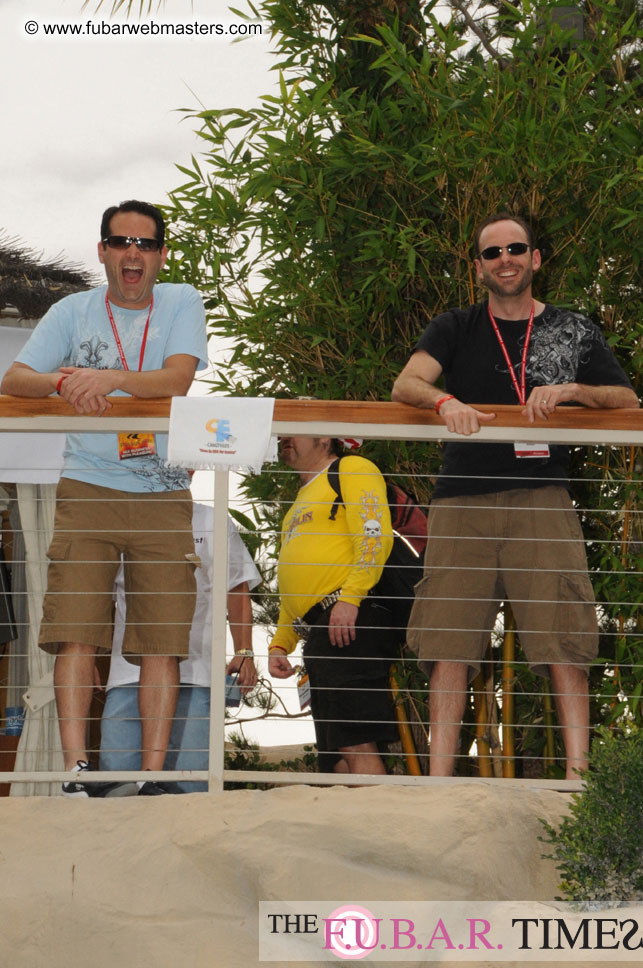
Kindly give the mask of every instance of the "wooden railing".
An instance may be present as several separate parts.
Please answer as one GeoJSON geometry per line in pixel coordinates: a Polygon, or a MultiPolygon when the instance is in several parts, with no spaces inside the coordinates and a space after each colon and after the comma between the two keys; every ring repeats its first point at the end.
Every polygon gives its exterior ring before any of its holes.
{"type": "MultiPolygon", "coordinates": [[[[299,433],[340,436],[355,435],[376,439],[434,440],[460,437],[447,431],[442,419],[432,410],[421,410],[404,404],[379,401],[307,401],[277,399],[274,406],[273,432],[278,435],[299,433]]],[[[626,445],[643,444],[643,409],[600,410],[574,406],[558,408],[548,419],[529,423],[519,406],[474,405],[482,411],[496,413],[496,419],[482,427],[476,436],[477,440],[514,440],[518,428],[522,439],[537,439],[557,442],[626,445]]],[[[172,398],[145,399],[115,397],[109,398],[112,407],[103,417],[78,415],[66,401],[56,395],[36,399],[0,395],[0,431],[110,431],[131,429],[161,431],[167,430],[172,398]],[[69,426],[62,418],[72,419],[69,426]]]]}

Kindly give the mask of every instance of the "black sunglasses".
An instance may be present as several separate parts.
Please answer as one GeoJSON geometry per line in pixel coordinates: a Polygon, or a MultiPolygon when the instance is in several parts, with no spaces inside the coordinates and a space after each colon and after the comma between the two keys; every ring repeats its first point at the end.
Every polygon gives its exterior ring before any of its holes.
{"type": "Polygon", "coordinates": [[[515,242],[504,246],[489,246],[480,252],[480,257],[487,261],[491,261],[497,259],[505,249],[510,255],[524,255],[532,246],[523,242],[515,242]]]}
{"type": "Polygon", "coordinates": [[[102,244],[113,249],[122,250],[126,250],[133,242],[138,249],[144,252],[158,252],[161,246],[157,239],[140,237],[128,237],[120,235],[112,235],[102,240],[102,244]]]}

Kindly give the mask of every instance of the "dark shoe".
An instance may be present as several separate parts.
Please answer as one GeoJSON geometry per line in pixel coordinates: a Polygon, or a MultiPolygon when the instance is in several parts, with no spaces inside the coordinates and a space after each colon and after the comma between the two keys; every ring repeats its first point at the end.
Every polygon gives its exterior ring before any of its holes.
{"type": "Polygon", "coordinates": [[[151,781],[145,781],[139,789],[138,791],[138,795],[149,796],[154,796],[168,794],[173,794],[177,792],[174,788],[170,788],[174,785],[151,781]]]}
{"type": "Polygon", "coordinates": [[[106,796],[110,790],[118,785],[114,783],[92,783],[80,778],[85,776],[89,772],[97,772],[84,760],[79,760],[75,772],[79,779],[62,783],[62,795],[65,797],[82,798],[95,797],[101,798],[106,796]]]}

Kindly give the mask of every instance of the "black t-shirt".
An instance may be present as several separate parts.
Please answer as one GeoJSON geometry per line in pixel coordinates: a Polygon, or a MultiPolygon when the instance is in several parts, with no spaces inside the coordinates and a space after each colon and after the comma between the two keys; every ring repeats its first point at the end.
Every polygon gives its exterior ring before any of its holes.
{"type": "MultiPolygon", "coordinates": [[[[507,364],[491,324],[486,301],[463,310],[454,309],[433,318],[413,350],[425,350],[440,363],[444,372],[446,392],[469,404],[519,404],[507,364]]],[[[526,397],[537,386],[575,382],[598,386],[632,386],[608,346],[601,331],[587,318],[575,312],[547,304],[542,313],[534,318],[526,366],[526,397]]],[[[550,445],[550,458],[516,458],[513,444],[468,441],[464,443],[449,442],[444,445],[442,470],[434,492],[436,498],[544,485],[567,480],[568,450],[562,445],[550,445]]],[[[506,320],[495,318],[519,384],[524,343],[528,320],[506,320]]],[[[517,428],[516,439],[521,439],[517,428]]]]}

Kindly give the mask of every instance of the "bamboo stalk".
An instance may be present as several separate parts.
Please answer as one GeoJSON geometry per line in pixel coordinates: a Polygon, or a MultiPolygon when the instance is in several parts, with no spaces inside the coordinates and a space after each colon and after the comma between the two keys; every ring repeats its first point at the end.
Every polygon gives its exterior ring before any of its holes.
{"type": "Polygon", "coordinates": [[[396,668],[393,664],[391,667],[389,680],[394,703],[395,711],[402,748],[405,755],[409,775],[416,776],[423,776],[408,720],[405,702],[401,694],[396,674],[396,668]]]}
{"type": "Polygon", "coordinates": [[[486,685],[483,673],[479,671],[472,684],[474,705],[474,711],[476,730],[476,743],[478,759],[478,772],[480,777],[492,778],[493,774],[491,755],[491,747],[489,742],[490,724],[490,712],[487,700],[486,685]]]}

